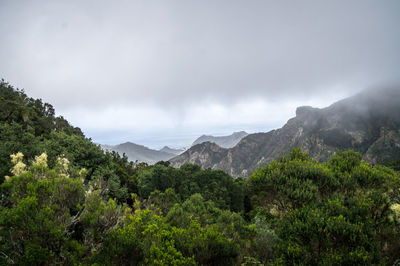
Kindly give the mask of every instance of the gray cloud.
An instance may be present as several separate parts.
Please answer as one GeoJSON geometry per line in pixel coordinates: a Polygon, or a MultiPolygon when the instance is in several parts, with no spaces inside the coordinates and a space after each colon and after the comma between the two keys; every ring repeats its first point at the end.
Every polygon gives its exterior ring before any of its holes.
{"type": "MultiPolygon", "coordinates": [[[[343,1],[244,1],[220,0],[191,1],[185,0],[149,1],[20,1],[2,0],[0,4],[0,35],[2,39],[0,46],[0,73],[7,80],[21,88],[26,88],[28,93],[52,103],[62,113],[69,114],[78,125],[85,127],[83,120],[73,115],[79,109],[95,114],[99,110],[121,106],[144,110],[134,113],[138,115],[153,107],[164,111],[169,118],[179,120],[175,128],[186,128],[188,117],[198,106],[219,105],[228,113],[239,113],[237,106],[246,105],[251,107],[256,99],[264,101],[273,116],[282,111],[285,115],[293,111],[281,110],[282,103],[297,102],[326,103],[330,100],[349,95],[365,88],[398,84],[400,77],[400,29],[400,2],[396,0],[378,1],[373,0],[343,1]]],[[[242,122],[231,118],[233,128],[242,122]]],[[[159,122],[157,117],[149,116],[148,120],[159,122]]],[[[198,123],[206,128],[208,123],[198,123]]],[[[103,127],[110,125],[105,121],[103,127]]]]}

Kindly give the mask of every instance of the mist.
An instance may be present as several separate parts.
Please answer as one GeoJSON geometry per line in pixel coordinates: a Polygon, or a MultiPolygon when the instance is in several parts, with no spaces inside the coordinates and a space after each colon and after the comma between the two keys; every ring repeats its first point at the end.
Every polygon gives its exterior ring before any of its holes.
{"type": "Polygon", "coordinates": [[[31,97],[41,98],[55,106],[57,114],[64,116],[73,124],[82,128],[86,135],[99,143],[114,144],[129,140],[157,148],[166,144],[174,146],[186,145],[202,134],[228,134],[240,130],[251,132],[265,131],[282,126],[295,112],[296,106],[309,105],[323,107],[368,88],[380,89],[389,85],[394,87],[400,83],[400,30],[400,3],[396,1],[185,1],[4,1],[0,2],[0,33],[3,39],[0,45],[0,72],[3,78],[19,88],[24,88],[31,97]]]}

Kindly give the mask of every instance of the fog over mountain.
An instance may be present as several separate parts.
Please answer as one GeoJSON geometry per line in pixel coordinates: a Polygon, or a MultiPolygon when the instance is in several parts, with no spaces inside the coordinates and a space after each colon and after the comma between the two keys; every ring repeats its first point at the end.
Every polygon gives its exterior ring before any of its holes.
{"type": "Polygon", "coordinates": [[[52,103],[58,112],[81,129],[96,142],[114,145],[129,140],[158,150],[166,144],[177,146],[189,146],[194,138],[205,133],[215,135],[227,135],[234,131],[263,132],[277,128],[294,115],[296,106],[307,105],[322,107],[367,88],[378,89],[400,83],[400,30],[400,2],[396,0],[379,1],[371,0],[337,1],[241,1],[237,0],[205,1],[184,0],[162,1],[100,1],[1,0],[0,5],[0,35],[4,39],[0,44],[0,76],[20,88],[27,88],[27,94],[52,103]]]}
{"type": "Polygon", "coordinates": [[[125,142],[127,143],[122,143],[114,146],[110,145],[99,145],[103,150],[111,152],[113,151],[119,153],[121,156],[125,154],[128,158],[129,161],[138,162],[144,162],[149,164],[153,164],[159,161],[166,161],[182,153],[184,150],[177,150],[166,147],[160,150],[154,150],[142,145],[137,144],[130,142],[125,142]]]}
{"type": "MultiPolygon", "coordinates": [[[[128,158],[128,160],[135,162],[145,162],[149,164],[153,164],[159,161],[166,161],[181,154],[186,151],[188,147],[173,148],[166,146],[159,150],[155,150],[142,145],[130,142],[126,142],[117,145],[113,145],[99,144],[101,148],[105,151],[113,152],[112,151],[119,153],[122,157],[124,153],[128,158]]],[[[229,148],[233,147],[244,137],[249,134],[241,130],[240,132],[235,132],[228,136],[217,136],[203,135],[199,137],[193,142],[192,146],[206,142],[212,142],[224,148],[229,148]]]]}
{"type": "Polygon", "coordinates": [[[365,161],[373,164],[386,162],[400,157],[400,88],[386,88],[378,92],[374,90],[368,90],[337,102],[325,108],[320,109],[307,106],[297,107],[296,116],[287,121],[281,128],[263,133],[250,134],[243,138],[235,147],[228,149],[221,148],[214,143],[206,142],[192,147],[181,155],[169,160],[173,166],[179,167],[185,163],[193,163],[201,165],[205,169],[209,168],[222,170],[234,176],[247,176],[259,167],[276,159],[293,149],[299,147],[311,156],[320,161],[325,161],[339,150],[353,149],[362,154],[365,161]]]}
{"type": "Polygon", "coordinates": [[[196,139],[192,144],[192,146],[206,142],[212,142],[223,148],[231,148],[235,146],[242,138],[248,135],[248,133],[244,131],[239,131],[241,132],[235,132],[232,134],[228,136],[217,136],[203,135],[196,139]]]}

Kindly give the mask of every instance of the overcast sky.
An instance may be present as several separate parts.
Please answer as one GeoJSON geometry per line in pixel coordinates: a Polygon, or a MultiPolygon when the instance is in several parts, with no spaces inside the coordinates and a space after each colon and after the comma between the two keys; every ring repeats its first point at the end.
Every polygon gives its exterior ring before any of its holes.
{"type": "Polygon", "coordinates": [[[378,0],[308,1],[206,0],[112,1],[56,0],[42,1],[0,0],[0,76],[16,87],[24,88],[29,96],[42,99],[55,107],[58,115],[66,117],[72,124],[81,128],[87,136],[100,143],[113,144],[130,141],[156,148],[168,145],[176,147],[188,145],[201,134],[225,135],[242,129],[251,132],[268,131],[282,126],[295,112],[297,105],[324,107],[337,100],[367,88],[378,88],[400,84],[400,0],[378,0]]]}

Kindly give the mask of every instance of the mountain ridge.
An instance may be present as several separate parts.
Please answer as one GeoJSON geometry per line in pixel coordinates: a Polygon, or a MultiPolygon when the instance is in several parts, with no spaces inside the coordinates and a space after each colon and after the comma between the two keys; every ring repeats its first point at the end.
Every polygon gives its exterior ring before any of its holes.
{"type": "Polygon", "coordinates": [[[153,164],[159,161],[166,161],[178,155],[178,154],[167,152],[162,150],[154,150],[142,145],[131,142],[128,141],[117,145],[104,145],[100,144],[100,146],[103,150],[110,151],[114,151],[120,154],[120,155],[125,154],[130,161],[147,162],[145,163],[153,164]]]}
{"type": "Polygon", "coordinates": [[[203,135],[198,138],[193,142],[191,146],[193,146],[206,142],[212,142],[223,148],[231,148],[235,146],[242,138],[248,135],[248,133],[244,131],[238,131],[240,132],[235,132],[230,135],[226,136],[221,136],[203,135]]]}
{"type": "Polygon", "coordinates": [[[234,176],[247,176],[260,166],[278,158],[295,147],[299,147],[313,157],[320,161],[324,161],[339,149],[353,149],[363,154],[363,159],[371,163],[379,163],[394,157],[400,157],[400,97],[400,91],[396,89],[386,89],[378,91],[366,90],[348,98],[336,102],[325,108],[315,108],[308,106],[301,106],[296,109],[296,116],[288,120],[282,128],[263,133],[250,134],[243,138],[235,147],[227,149],[218,149],[211,145],[203,143],[193,147],[182,154],[170,160],[172,166],[178,167],[185,163],[195,163],[207,168],[222,170],[234,176]]]}
{"type": "Polygon", "coordinates": [[[164,146],[163,148],[158,151],[163,152],[164,152],[176,155],[178,155],[184,152],[187,149],[183,148],[177,149],[171,148],[168,146],[164,146]]]}
{"type": "MultiPolygon", "coordinates": [[[[187,150],[187,148],[180,148],[176,149],[165,146],[159,150],[149,148],[143,145],[128,141],[123,143],[115,145],[98,144],[103,150],[108,151],[115,151],[121,155],[126,154],[126,155],[130,161],[147,162],[145,163],[153,164],[159,161],[167,161],[181,154],[187,150]]],[[[193,143],[191,147],[206,142],[211,141],[217,145],[222,147],[226,146],[231,147],[235,146],[242,138],[248,135],[248,133],[244,131],[239,131],[227,136],[221,136],[203,135],[196,139],[193,143]]]]}

